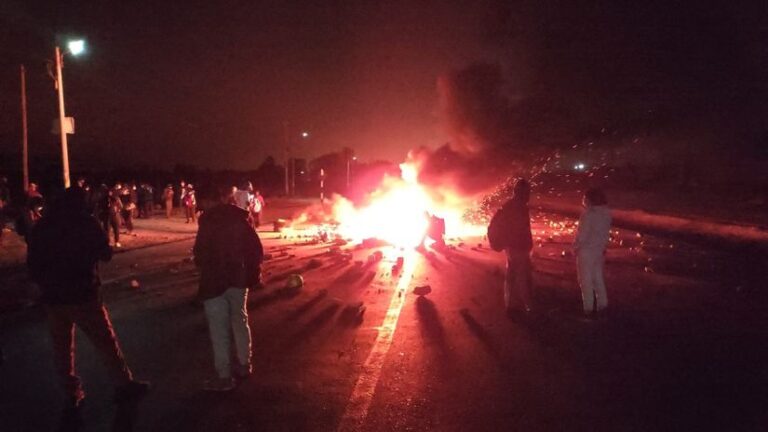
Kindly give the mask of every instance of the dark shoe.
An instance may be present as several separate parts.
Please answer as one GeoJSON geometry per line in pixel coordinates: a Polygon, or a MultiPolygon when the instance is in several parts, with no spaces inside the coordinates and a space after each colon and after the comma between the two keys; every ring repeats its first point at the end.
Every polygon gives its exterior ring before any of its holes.
{"type": "Polygon", "coordinates": [[[65,407],[65,411],[79,411],[85,403],[85,394],[81,390],[77,395],[71,396],[66,400],[65,407]]]}
{"type": "Polygon", "coordinates": [[[148,392],[150,388],[150,383],[148,382],[133,380],[116,388],[114,398],[114,402],[119,404],[130,401],[137,401],[144,397],[148,392]]]}
{"type": "Polygon", "coordinates": [[[215,378],[205,382],[204,389],[205,391],[216,392],[229,392],[235,388],[235,381],[231,378],[215,378]]]}
{"type": "Polygon", "coordinates": [[[246,379],[252,375],[252,365],[244,366],[239,364],[234,366],[232,371],[234,378],[241,380],[246,379]]]}

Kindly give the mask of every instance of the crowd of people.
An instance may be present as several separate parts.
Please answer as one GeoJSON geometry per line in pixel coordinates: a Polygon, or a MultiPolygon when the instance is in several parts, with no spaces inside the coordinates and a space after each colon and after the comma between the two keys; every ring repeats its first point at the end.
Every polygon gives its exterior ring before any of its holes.
{"type": "MultiPolygon", "coordinates": [[[[120,348],[119,343],[100,293],[98,262],[111,260],[109,229],[118,248],[121,223],[129,233],[133,230],[132,217],[153,217],[154,198],[153,189],[148,184],[116,183],[112,188],[102,185],[92,191],[84,181],[79,181],[47,208],[35,184],[30,184],[27,195],[30,217],[35,219],[34,227],[27,232],[29,276],[42,291],[41,301],[46,307],[57,373],[68,396],[68,407],[79,409],[85,395],[79,377],[75,374],[74,327],[79,327],[102,355],[116,386],[116,401],[141,397],[149,388],[149,383],[134,379],[120,348]]],[[[198,298],[203,304],[212,344],[216,376],[205,384],[205,389],[213,391],[230,391],[238,381],[251,375],[251,337],[248,321],[247,301],[248,289],[260,285],[261,265],[265,254],[257,231],[265,201],[250,182],[244,182],[238,187],[224,186],[217,191],[218,202],[202,213],[193,249],[194,261],[200,271],[198,298]],[[230,353],[233,344],[235,349],[234,363],[230,353]]],[[[504,304],[509,316],[533,312],[531,252],[533,243],[528,205],[531,185],[521,178],[515,185],[512,198],[494,215],[488,228],[488,239],[493,249],[506,252],[507,272],[504,285],[504,304]]],[[[591,317],[604,312],[608,304],[603,276],[604,252],[609,239],[611,219],[604,193],[598,189],[589,189],[584,196],[585,209],[580,219],[574,244],[584,313],[591,317]]],[[[186,221],[193,224],[198,220],[197,202],[193,185],[181,182],[179,202],[184,209],[186,221]]],[[[168,184],[160,195],[167,217],[171,217],[176,195],[173,185],[168,184]]],[[[0,203],[5,204],[9,199],[0,178],[0,203]]]]}
{"type": "MultiPolygon", "coordinates": [[[[149,182],[115,182],[112,186],[102,183],[97,186],[92,186],[83,178],[79,178],[75,184],[85,193],[86,207],[91,215],[95,216],[103,228],[111,237],[111,244],[118,248],[122,247],[120,240],[121,234],[134,235],[134,218],[147,219],[155,217],[156,207],[164,207],[165,218],[172,218],[176,207],[182,208],[187,223],[196,223],[199,211],[194,185],[181,181],[177,187],[169,183],[159,194],[149,182]]],[[[14,223],[17,233],[26,239],[31,229],[43,216],[50,204],[42,194],[37,184],[33,182],[29,183],[25,192],[16,203],[12,202],[10,190],[6,177],[0,177],[0,243],[3,230],[10,221],[14,223]]]]}

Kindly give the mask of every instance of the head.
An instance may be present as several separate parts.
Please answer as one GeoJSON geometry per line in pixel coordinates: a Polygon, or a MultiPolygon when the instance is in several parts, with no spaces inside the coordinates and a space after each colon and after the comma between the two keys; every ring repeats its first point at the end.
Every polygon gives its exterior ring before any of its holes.
{"type": "Polygon", "coordinates": [[[87,210],[87,200],[85,190],[77,186],[73,186],[65,190],[65,191],[57,201],[56,199],[53,211],[56,213],[65,213],[70,214],[85,213],[87,210]]]}
{"type": "Polygon", "coordinates": [[[522,178],[518,178],[515,183],[513,190],[513,198],[528,203],[530,196],[530,183],[526,179],[522,178]]]}
{"type": "Polygon", "coordinates": [[[35,183],[34,182],[30,182],[28,186],[28,191],[33,192],[38,190],[38,185],[35,183]]]}
{"type": "Polygon", "coordinates": [[[582,202],[585,207],[594,206],[598,206],[607,205],[607,198],[605,194],[601,189],[597,188],[591,188],[585,191],[582,202]]]}
{"type": "Polygon", "coordinates": [[[81,177],[79,177],[76,182],[78,187],[83,188],[85,187],[86,183],[86,182],[85,178],[81,177]]]}
{"type": "Polygon", "coordinates": [[[240,190],[251,191],[253,190],[253,187],[251,182],[249,181],[243,181],[240,185],[240,190]]]}
{"type": "Polygon", "coordinates": [[[222,186],[217,189],[220,202],[224,204],[230,204],[234,203],[234,192],[236,188],[232,186],[222,186]]]}

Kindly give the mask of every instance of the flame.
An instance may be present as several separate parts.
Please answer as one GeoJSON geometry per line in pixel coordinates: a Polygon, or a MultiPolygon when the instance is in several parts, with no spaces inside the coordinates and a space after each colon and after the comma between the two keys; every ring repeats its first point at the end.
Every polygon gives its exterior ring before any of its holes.
{"type": "Polygon", "coordinates": [[[368,238],[376,238],[401,248],[412,248],[420,245],[424,242],[429,224],[429,214],[445,219],[447,237],[457,237],[469,235],[482,235],[485,227],[473,226],[464,222],[461,200],[457,195],[446,191],[428,190],[418,183],[418,166],[413,161],[400,164],[401,172],[400,178],[386,177],[377,191],[370,195],[366,205],[358,209],[347,199],[337,199],[333,205],[333,217],[340,224],[335,231],[341,236],[358,242],[368,238]]]}

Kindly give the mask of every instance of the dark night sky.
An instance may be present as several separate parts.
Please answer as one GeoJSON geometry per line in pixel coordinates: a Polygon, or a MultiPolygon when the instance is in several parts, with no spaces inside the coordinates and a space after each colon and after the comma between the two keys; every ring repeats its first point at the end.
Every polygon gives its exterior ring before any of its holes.
{"type": "Polygon", "coordinates": [[[90,45],[86,58],[68,59],[65,71],[68,114],[76,116],[78,129],[70,147],[76,163],[117,165],[143,163],[169,167],[178,162],[214,167],[255,168],[268,153],[281,157],[282,123],[289,120],[295,134],[306,127],[313,135],[300,149],[312,156],[349,145],[363,158],[401,160],[410,147],[440,144],[450,139],[439,123],[436,83],[438,76],[480,60],[503,65],[511,97],[538,96],[598,118],[605,113],[662,106],[679,113],[708,100],[707,115],[727,111],[764,112],[768,26],[764,6],[723,2],[721,6],[690,1],[646,2],[504,1],[276,2],[146,1],[50,2],[5,0],[0,5],[0,152],[14,151],[18,143],[18,63],[27,63],[32,151],[55,153],[57,140],[50,132],[50,120],[56,116],[55,93],[43,66],[57,36],[82,33],[90,45]]]}

